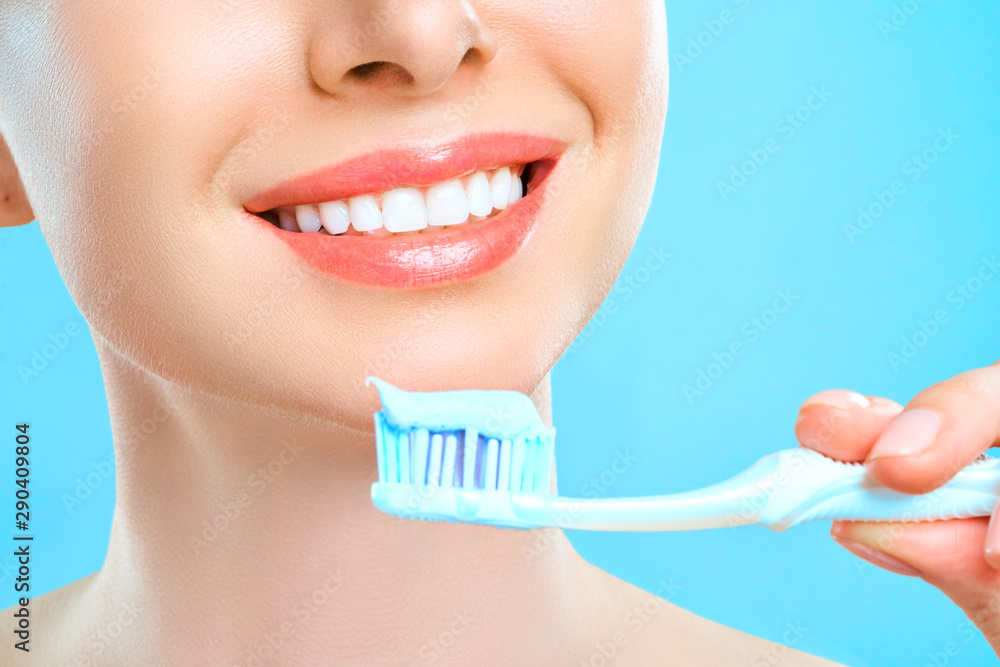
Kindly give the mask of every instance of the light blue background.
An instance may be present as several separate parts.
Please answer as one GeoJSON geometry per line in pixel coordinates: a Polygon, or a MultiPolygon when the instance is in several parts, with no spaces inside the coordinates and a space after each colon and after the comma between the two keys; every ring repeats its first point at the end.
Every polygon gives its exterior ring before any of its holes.
{"type": "MultiPolygon", "coordinates": [[[[554,375],[560,487],[567,494],[588,491],[586,483],[603,472],[609,495],[637,495],[688,489],[720,480],[776,448],[794,445],[792,429],[798,403],[815,391],[843,386],[904,401],[921,389],[954,374],[995,361],[1000,354],[997,308],[1000,280],[989,281],[961,310],[947,296],[976,274],[982,258],[1000,252],[995,198],[1000,144],[1000,4],[934,1],[897,3],[917,10],[894,32],[883,34],[878,22],[891,20],[894,2],[805,3],[724,1],[668,3],[671,46],[671,101],[655,199],[635,250],[603,311],[558,365],[554,375]],[[844,227],[897,178],[907,190],[865,233],[849,241],[844,227]],[[744,342],[746,351],[700,396],[689,402],[681,390],[734,341],[744,342]],[[724,202],[716,184],[771,137],[780,149],[724,202]],[[887,357],[942,307],[950,319],[909,362],[894,370],[887,357]],[[940,127],[961,135],[916,182],[903,171],[908,159],[932,146],[940,127]],[[833,96],[790,138],[776,124],[804,103],[813,87],[824,86],[833,96]],[[771,304],[780,288],[799,297],[755,342],[742,329],[771,304]],[[678,58],[725,8],[733,20],[688,63],[678,58]],[[637,460],[619,475],[610,471],[617,452],[628,450],[637,460]],[[659,270],[647,271],[654,247],[672,255],[659,270]]],[[[793,646],[853,665],[923,665],[954,640],[962,650],[948,665],[990,665],[995,659],[984,640],[965,641],[962,613],[931,586],[869,567],[829,541],[825,523],[778,534],[758,528],[667,534],[572,534],[583,556],[629,581],[655,592],[663,579],[677,586],[671,600],[701,615],[778,642],[791,624],[807,629],[793,646]]],[[[35,225],[0,233],[0,405],[11,442],[16,419],[32,423],[36,546],[33,575],[39,594],[98,570],[105,554],[114,499],[113,481],[96,473],[112,456],[103,388],[91,340],[85,332],[71,341],[38,377],[24,384],[14,370],[71,321],[84,328],[35,225]],[[91,474],[92,495],[69,514],[61,500],[91,474]]],[[[11,559],[0,556],[0,605],[12,604],[11,559]]],[[[0,473],[5,499],[13,476],[10,457],[4,455],[0,473]]]]}

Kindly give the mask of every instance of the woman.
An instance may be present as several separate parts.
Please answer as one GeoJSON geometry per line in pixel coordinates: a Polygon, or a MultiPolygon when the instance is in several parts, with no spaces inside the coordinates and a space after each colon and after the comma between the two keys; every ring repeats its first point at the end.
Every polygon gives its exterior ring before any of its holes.
{"type": "MultiPolygon", "coordinates": [[[[511,388],[529,394],[550,421],[549,370],[607,295],[639,231],[655,180],[667,95],[666,27],[659,0],[510,2],[482,0],[181,0],[175,3],[26,0],[0,3],[1,224],[18,225],[37,218],[70,291],[91,327],[107,388],[117,459],[117,503],[106,564],[100,572],[30,603],[38,636],[29,658],[39,665],[454,665],[747,664],[829,664],[697,617],[584,563],[560,532],[546,536],[544,550],[531,532],[396,520],[373,510],[367,494],[376,470],[371,417],[379,402],[363,379],[373,373],[408,389],[511,388]]],[[[840,390],[821,393],[804,404],[796,430],[800,441],[838,459],[868,460],[874,477],[903,491],[927,491],[992,444],[999,430],[1000,368],[972,371],[926,391],[906,407],[840,390]]],[[[836,524],[834,538],[865,559],[940,586],[995,642],[996,544],[985,519],[910,526],[836,524]]]]}

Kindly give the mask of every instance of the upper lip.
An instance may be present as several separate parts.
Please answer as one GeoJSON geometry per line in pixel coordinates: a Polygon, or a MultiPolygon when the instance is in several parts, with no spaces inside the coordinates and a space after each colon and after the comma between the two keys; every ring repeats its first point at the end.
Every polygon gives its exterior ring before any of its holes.
{"type": "Polygon", "coordinates": [[[449,143],[430,147],[421,145],[378,151],[352,158],[338,164],[302,174],[252,197],[243,204],[249,213],[258,213],[286,206],[305,205],[333,201],[410,186],[426,186],[460,177],[473,172],[506,166],[525,164],[559,156],[565,149],[565,143],[553,138],[520,133],[497,132],[470,135],[449,143]]]}

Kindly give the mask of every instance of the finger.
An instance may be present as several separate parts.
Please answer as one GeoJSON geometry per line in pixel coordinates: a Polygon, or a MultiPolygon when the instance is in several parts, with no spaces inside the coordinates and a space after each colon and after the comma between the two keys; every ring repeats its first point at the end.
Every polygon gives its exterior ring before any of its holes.
{"type": "Polygon", "coordinates": [[[835,522],[830,534],[836,541],[857,556],[884,569],[909,576],[918,576],[938,588],[960,607],[994,646],[1000,645],[1000,572],[986,563],[983,550],[989,518],[983,517],[971,519],[915,523],[887,523],[835,522]]]}
{"type": "Polygon", "coordinates": [[[996,365],[967,372],[928,388],[916,396],[880,435],[866,461],[869,474],[883,485],[908,493],[926,493],[942,485],[996,442],[1000,433],[1000,366],[996,365]]]}
{"type": "Polygon", "coordinates": [[[801,444],[832,458],[845,461],[863,461],[881,432],[903,409],[898,403],[881,397],[867,397],[852,391],[841,389],[833,389],[817,393],[802,404],[795,426],[795,434],[801,444]]]}
{"type": "Polygon", "coordinates": [[[984,551],[984,556],[987,563],[995,570],[1000,570],[1000,502],[990,518],[985,540],[984,551]]]}

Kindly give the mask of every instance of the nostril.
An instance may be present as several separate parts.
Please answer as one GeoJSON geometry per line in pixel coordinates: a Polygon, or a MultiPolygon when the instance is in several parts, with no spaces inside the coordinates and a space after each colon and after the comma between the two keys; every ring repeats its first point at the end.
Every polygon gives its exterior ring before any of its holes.
{"type": "Polygon", "coordinates": [[[408,85],[414,83],[414,76],[407,70],[398,64],[386,61],[372,61],[351,68],[347,73],[348,77],[353,78],[361,82],[370,83],[379,82],[402,85],[408,85]]]}
{"type": "Polygon", "coordinates": [[[366,79],[375,75],[381,69],[390,64],[385,61],[373,61],[353,67],[348,73],[360,79],[366,79]]]}
{"type": "Polygon", "coordinates": [[[490,61],[494,55],[492,52],[487,52],[480,48],[473,47],[468,49],[460,61],[464,65],[484,65],[490,61]]]}

